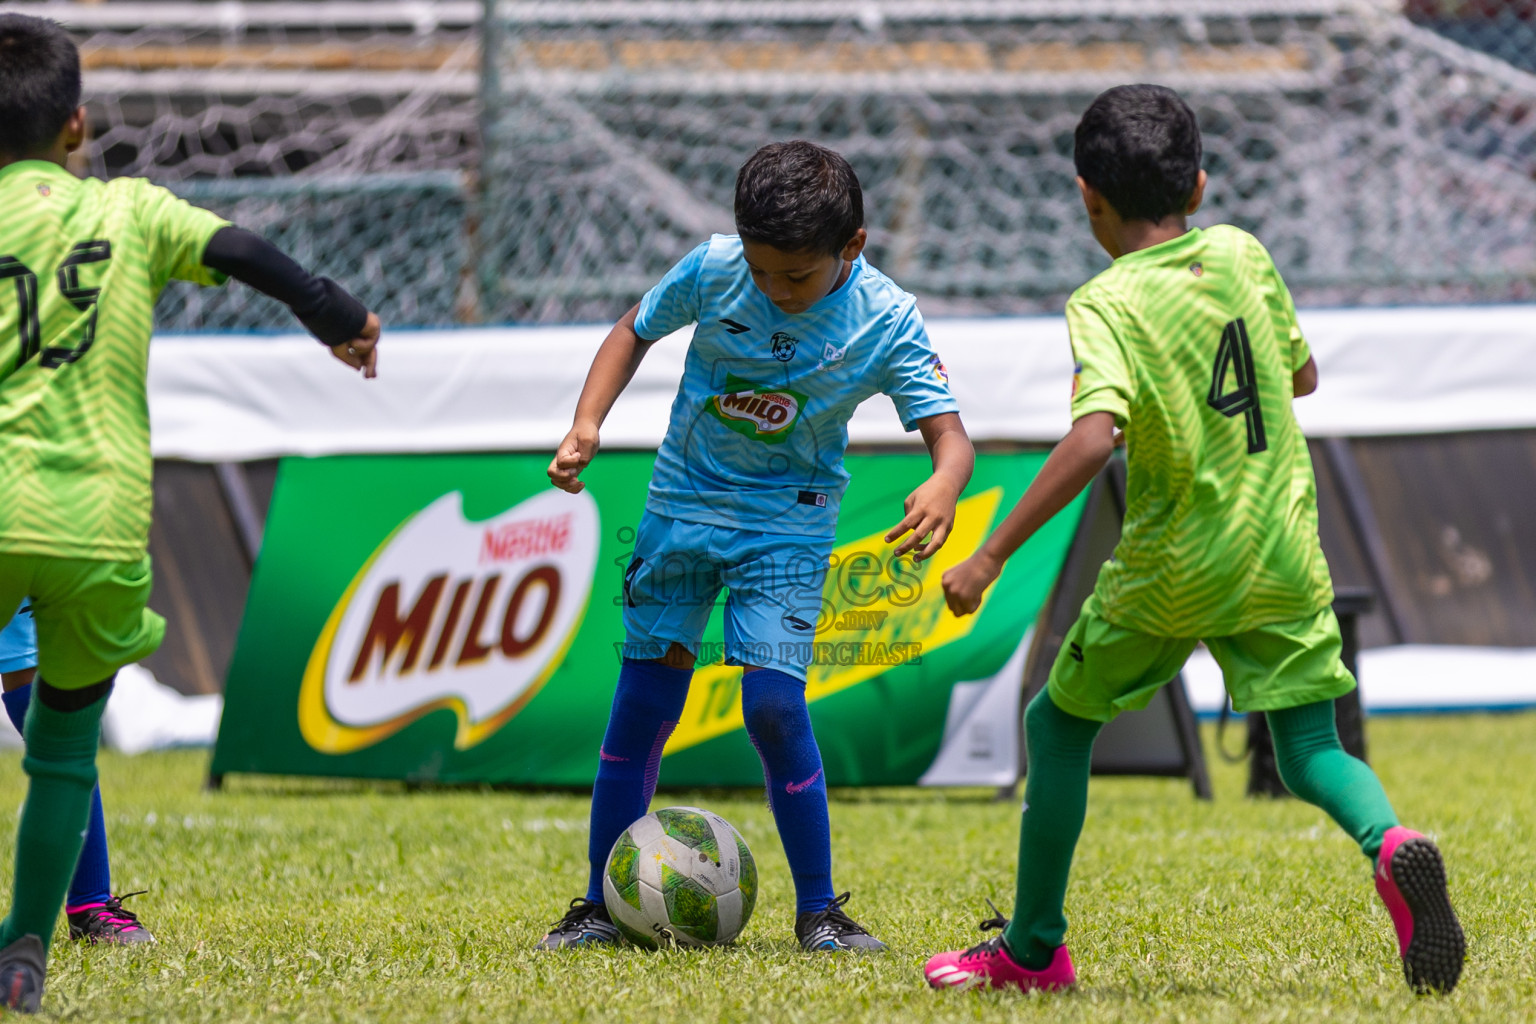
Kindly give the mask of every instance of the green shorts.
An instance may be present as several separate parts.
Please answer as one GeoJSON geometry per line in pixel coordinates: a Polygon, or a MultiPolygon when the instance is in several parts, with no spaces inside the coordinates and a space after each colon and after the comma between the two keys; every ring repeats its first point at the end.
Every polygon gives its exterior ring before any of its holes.
{"type": "Polygon", "coordinates": [[[24,599],[30,596],[37,630],[38,676],[59,689],[76,689],[103,681],[124,666],[142,659],[157,650],[165,634],[165,620],[145,606],[153,583],[149,557],[123,562],[0,553],[0,617],[8,619],[24,599]]]}
{"type": "MultiPolygon", "coordinates": [[[[1201,639],[1159,637],[1119,627],[1101,618],[1096,598],[1091,595],[1064,641],[1047,683],[1054,703],[1069,714],[1106,723],[1121,712],[1147,707],[1156,692],[1179,672],[1201,639]]],[[[1354,689],[1356,681],[1342,663],[1339,626],[1331,607],[1296,621],[1271,624],[1233,636],[1203,639],[1221,669],[1235,711],[1275,711],[1336,698],[1354,689]]]]}

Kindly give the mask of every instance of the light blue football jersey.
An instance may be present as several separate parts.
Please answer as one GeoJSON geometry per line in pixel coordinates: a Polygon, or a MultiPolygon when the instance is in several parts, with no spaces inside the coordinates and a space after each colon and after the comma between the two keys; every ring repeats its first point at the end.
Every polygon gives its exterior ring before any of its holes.
{"type": "Polygon", "coordinates": [[[920,419],[957,410],[943,365],[931,345],[914,298],[859,256],[844,284],[801,314],[782,313],[752,282],[739,237],[717,235],[688,254],[642,299],[634,330],[643,339],[654,340],[696,323],[666,435],[655,462],[646,508],[678,520],[821,538],[832,538],[848,475],[843,465],[848,421],[861,401],[880,391],[892,397],[905,429],[914,430],[920,419]]]}

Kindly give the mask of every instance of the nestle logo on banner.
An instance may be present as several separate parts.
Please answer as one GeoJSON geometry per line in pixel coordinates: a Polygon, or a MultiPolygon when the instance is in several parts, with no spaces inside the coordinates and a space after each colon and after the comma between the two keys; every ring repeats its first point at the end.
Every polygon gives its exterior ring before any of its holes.
{"type": "Polygon", "coordinates": [[[485,530],[482,542],[480,561],[484,563],[508,562],[540,555],[564,551],[571,540],[571,515],[567,514],[556,518],[516,522],[485,530]]]}
{"type": "Polygon", "coordinates": [[[454,746],[466,749],[493,734],[531,699],[557,667],[580,624],[591,590],[599,540],[599,516],[592,497],[550,491],[533,497],[486,521],[467,521],[459,492],[444,495],[403,524],[364,565],[332,612],[310,658],[300,693],[300,726],[307,743],[325,753],[343,753],[371,746],[433,710],[450,709],[459,717],[454,746]]]}

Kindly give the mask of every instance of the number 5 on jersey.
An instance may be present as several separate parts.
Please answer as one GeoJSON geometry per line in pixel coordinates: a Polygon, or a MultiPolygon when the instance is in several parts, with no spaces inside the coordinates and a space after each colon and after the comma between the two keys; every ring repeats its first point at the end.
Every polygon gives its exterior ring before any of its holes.
{"type": "Polygon", "coordinates": [[[94,342],[97,314],[96,304],[100,289],[80,286],[79,266],[108,261],[111,257],[110,242],[103,240],[80,242],[72,247],[56,274],[59,291],[77,310],[88,313],[79,346],[74,348],[58,347],[42,348],[38,309],[38,277],[32,270],[13,256],[0,256],[0,280],[14,279],[18,306],[18,328],[20,347],[16,363],[17,370],[34,356],[41,354],[40,364],[46,368],[55,368],[76,361],[88,351],[94,342]]]}
{"type": "Polygon", "coordinates": [[[1212,373],[1212,381],[1206,404],[1227,417],[1244,415],[1249,455],[1265,451],[1267,444],[1251,348],[1244,320],[1240,317],[1226,324],[1223,329],[1212,373]],[[1224,394],[1229,365],[1235,380],[1235,390],[1224,394]]]}

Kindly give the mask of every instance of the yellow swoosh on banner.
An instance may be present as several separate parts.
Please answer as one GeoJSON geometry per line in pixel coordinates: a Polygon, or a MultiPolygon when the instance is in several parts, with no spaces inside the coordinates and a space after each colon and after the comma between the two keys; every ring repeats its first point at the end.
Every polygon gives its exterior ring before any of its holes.
{"type": "MultiPolygon", "coordinates": [[[[931,560],[915,564],[908,555],[894,564],[881,531],[835,548],[823,594],[823,617],[818,623],[816,658],[808,671],[807,702],[814,702],[885,673],[893,667],[965,637],[973,629],[980,612],[961,619],[947,613],[940,580],[945,571],[973,554],[985,537],[1002,497],[1002,487],[995,487],[959,502],[953,530],[944,547],[931,560]]],[[[694,676],[682,716],[663,753],[672,754],[744,727],[740,703],[741,668],[717,663],[700,667],[694,676]]]]}

